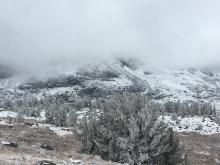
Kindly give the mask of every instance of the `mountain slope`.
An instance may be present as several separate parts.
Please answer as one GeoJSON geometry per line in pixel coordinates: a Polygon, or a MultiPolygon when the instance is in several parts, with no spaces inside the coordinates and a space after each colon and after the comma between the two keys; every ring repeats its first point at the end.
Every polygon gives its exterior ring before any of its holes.
{"type": "Polygon", "coordinates": [[[205,102],[209,102],[218,103],[220,99],[220,75],[217,73],[213,73],[207,70],[198,70],[191,68],[154,67],[136,64],[137,66],[134,67],[135,64],[130,61],[124,61],[116,59],[111,59],[107,62],[83,65],[79,67],[71,66],[71,64],[61,64],[51,67],[47,70],[45,70],[37,75],[23,78],[22,75],[8,77],[0,79],[1,94],[8,95],[13,95],[14,92],[19,93],[24,93],[31,92],[38,96],[42,95],[43,93],[52,94],[70,92],[74,93],[77,95],[87,95],[95,97],[105,97],[114,93],[121,92],[142,92],[156,100],[197,100],[205,102]]]}

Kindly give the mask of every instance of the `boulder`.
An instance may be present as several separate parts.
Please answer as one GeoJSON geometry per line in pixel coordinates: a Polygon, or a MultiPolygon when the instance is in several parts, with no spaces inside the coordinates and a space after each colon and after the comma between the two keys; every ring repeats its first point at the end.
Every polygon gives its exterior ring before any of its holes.
{"type": "Polygon", "coordinates": [[[1,144],[5,146],[12,147],[18,147],[18,144],[16,142],[10,141],[3,141],[5,140],[1,141],[1,144]]]}
{"type": "Polygon", "coordinates": [[[39,161],[35,164],[38,165],[57,165],[55,163],[45,160],[41,160],[43,161],[39,161]]]}
{"type": "Polygon", "coordinates": [[[52,147],[48,144],[44,144],[40,146],[42,148],[46,150],[54,150],[53,147],[52,147]]]}

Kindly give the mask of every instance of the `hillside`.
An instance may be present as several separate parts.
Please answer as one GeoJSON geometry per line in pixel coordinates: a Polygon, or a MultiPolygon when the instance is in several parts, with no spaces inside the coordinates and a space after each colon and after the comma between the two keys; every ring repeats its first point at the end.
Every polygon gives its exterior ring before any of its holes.
{"type": "Polygon", "coordinates": [[[86,95],[94,97],[105,97],[114,93],[127,92],[141,92],[149,96],[155,100],[198,100],[202,102],[210,102],[218,106],[220,98],[220,74],[211,72],[207,69],[182,68],[166,67],[159,67],[142,65],[138,63],[132,63],[128,60],[126,61],[115,59],[110,59],[109,62],[105,62],[96,64],[88,64],[77,68],[68,64],[61,64],[53,66],[46,70],[42,71],[37,74],[29,76],[25,76],[21,74],[12,76],[9,78],[1,78],[0,81],[1,95],[12,95],[16,93],[22,94],[27,93],[33,93],[35,96],[40,97],[44,94],[69,93],[74,93],[77,95],[86,95]]]}

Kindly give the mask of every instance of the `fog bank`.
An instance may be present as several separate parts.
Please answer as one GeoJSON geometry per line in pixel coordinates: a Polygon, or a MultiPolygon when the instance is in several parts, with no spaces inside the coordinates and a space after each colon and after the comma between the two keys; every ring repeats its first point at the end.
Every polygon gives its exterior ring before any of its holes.
{"type": "Polygon", "coordinates": [[[101,59],[105,59],[111,56],[135,57],[146,63],[166,65],[189,66],[220,65],[220,49],[219,45],[220,41],[220,1],[216,0],[187,0],[183,1],[167,0],[106,0],[84,0],[80,1],[72,0],[39,0],[35,1],[25,0],[0,0],[0,63],[12,63],[16,65],[37,69],[41,68],[49,63],[54,63],[64,61],[69,61],[74,64],[78,64],[87,61],[96,61],[101,59]]]}

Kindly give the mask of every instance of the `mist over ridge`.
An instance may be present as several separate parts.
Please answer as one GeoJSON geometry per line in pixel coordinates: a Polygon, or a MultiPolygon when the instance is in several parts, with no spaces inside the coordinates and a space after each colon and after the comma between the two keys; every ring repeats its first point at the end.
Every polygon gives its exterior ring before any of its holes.
{"type": "Polygon", "coordinates": [[[142,0],[135,1],[127,0],[115,0],[107,1],[96,0],[94,1],[86,0],[78,2],[74,0],[54,1],[50,0],[46,1],[11,0],[7,1],[0,1],[0,63],[12,64],[26,70],[34,70],[41,69],[55,63],[67,62],[76,65],[86,62],[95,62],[105,60],[112,57],[138,58],[141,62],[153,65],[184,66],[218,66],[220,62],[219,52],[220,34],[219,30],[220,26],[220,12],[218,8],[220,2],[216,0],[212,0],[208,2],[204,0],[187,1],[178,2],[171,0],[162,1],[142,0]]]}

